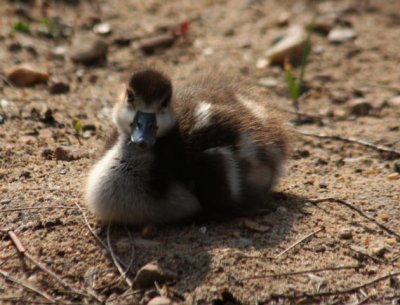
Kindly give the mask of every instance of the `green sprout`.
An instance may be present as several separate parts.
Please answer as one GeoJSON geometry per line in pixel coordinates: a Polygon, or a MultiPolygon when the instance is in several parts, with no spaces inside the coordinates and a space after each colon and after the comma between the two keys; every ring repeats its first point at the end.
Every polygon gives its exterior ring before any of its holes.
{"type": "Polygon", "coordinates": [[[77,119],[73,119],[72,122],[72,127],[74,128],[76,135],[79,135],[82,128],[82,126],[81,122],[77,119]]]}
{"type": "Polygon", "coordinates": [[[296,79],[291,65],[287,59],[285,60],[284,67],[286,75],[286,78],[291,99],[294,107],[296,111],[299,111],[299,99],[301,95],[304,91],[304,79],[307,65],[309,64],[308,58],[310,54],[311,48],[311,42],[310,35],[311,37],[311,32],[309,29],[304,49],[303,50],[300,66],[300,76],[296,79]]]}
{"type": "Polygon", "coordinates": [[[77,139],[80,145],[82,145],[80,138],[80,134],[82,127],[82,123],[77,119],[72,119],[72,126],[75,132],[75,136],[77,139]]]}
{"type": "Polygon", "coordinates": [[[30,33],[30,28],[29,23],[28,23],[24,21],[19,21],[15,23],[14,23],[12,27],[13,31],[26,33],[30,33]]]}

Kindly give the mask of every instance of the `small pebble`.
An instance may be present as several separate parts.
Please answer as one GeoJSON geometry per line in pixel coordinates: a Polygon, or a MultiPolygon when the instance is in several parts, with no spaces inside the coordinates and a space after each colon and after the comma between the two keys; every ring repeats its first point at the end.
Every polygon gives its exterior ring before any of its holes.
{"type": "Polygon", "coordinates": [[[331,30],[328,35],[328,40],[332,43],[338,43],[336,44],[342,43],[348,41],[354,40],[357,36],[357,35],[354,30],[353,30],[349,28],[335,28],[331,30]]]}
{"type": "Polygon", "coordinates": [[[393,173],[392,173],[387,176],[387,179],[392,180],[396,180],[400,179],[400,174],[397,172],[393,173]]]}
{"type": "Polygon", "coordinates": [[[348,101],[349,97],[347,93],[341,90],[332,90],[334,91],[330,92],[330,95],[332,103],[337,104],[343,104],[348,101]]]}
{"type": "Polygon", "coordinates": [[[371,254],[378,257],[383,257],[388,251],[388,249],[383,245],[378,246],[373,248],[372,247],[371,254]]]}
{"type": "Polygon", "coordinates": [[[396,238],[388,238],[387,240],[386,238],[386,243],[391,246],[395,245],[397,242],[396,238]]]}
{"type": "Polygon", "coordinates": [[[71,59],[75,62],[84,64],[88,65],[93,64],[97,62],[105,61],[107,56],[108,48],[107,43],[100,39],[95,36],[89,35],[81,35],[74,38],[73,45],[71,53],[71,59]]]}
{"type": "Polygon", "coordinates": [[[70,87],[69,84],[62,82],[56,82],[52,84],[51,83],[49,90],[50,93],[54,95],[58,94],[62,94],[66,93],[70,91],[70,87]]]}
{"type": "Polygon", "coordinates": [[[319,33],[325,36],[326,35],[328,35],[335,25],[335,19],[334,17],[320,16],[322,17],[317,18],[313,23],[309,25],[309,29],[310,28],[315,32],[319,33]]]}
{"type": "Polygon", "coordinates": [[[258,82],[258,84],[264,87],[269,88],[273,88],[277,86],[278,85],[278,81],[276,79],[272,78],[261,78],[258,82]]]}
{"type": "Polygon", "coordinates": [[[279,15],[278,16],[276,23],[279,27],[283,27],[288,25],[290,20],[290,15],[287,11],[283,12],[279,15]]]}
{"type": "Polygon", "coordinates": [[[398,96],[395,96],[389,99],[387,102],[389,106],[398,107],[400,107],[400,95],[396,95],[398,96]]]}
{"type": "Polygon", "coordinates": [[[30,172],[28,171],[22,171],[20,175],[20,178],[23,178],[28,179],[32,177],[30,172]]]}
{"type": "Polygon", "coordinates": [[[165,282],[174,280],[177,278],[177,274],[170,270],[161,268],[157,262],[153,262],[146,265],[139,269],[134,280],[133,285],[134,287],[139,289],[149,287],[154,285],[154,282],[161,284],[165,282]]]}
{"type": "Polygon", "coordinates": [[[64,147],[57,147],[54,152],[54,156],[55,160],[62,161],[74,161],[80,159],[84,156],[80,151],[64,147]]]}
{"type": "Polygon", "coordinates": [[[51,149],[44,149],[41,154],[44,159],[47,160],[52,160],[54,156],[54,151],[51,149]]]}
{"type": "Polygon", "coordinates": [[[370,102],[366,100],[363,98],[359,98],[352,101],[351,100],[350,107],[350,112],[352,115],[361,116],[365,116],[369,114],[373,108],[373,107],[370,102]]]}
{"type": "Polygon", "coordinates": [[[203,234],[205,234],[207,232],[207,228],[205,226],[201,226],[203,227],[200,227],[199,231],[203,234]]]}
{"type": "Polygon", "coordinates": [[[285,214],[289,211],[288,210],[287,208],[283,206],[279,206],[276,211],[280,214],[285,214]]]}
{"type": "Polygon", "coordinates": [[[258,60],[257,60],[256,64],[256,68],[259,69],[263,69],[267,67],[269,63],[269,61],[263,58],[258,60]]]}
{"type": "Polygon", "coordinates": [[[345,239],[347,240],[352,239],[353,235],[352,231],[353,230],[345,228],[347,229],[342,229],[339,233],[340,238],[345,239]]]}
{"type": "Polygon", "coordinates": [[[6,76],[9,81],[15,86],[33,86],[39,83],[41,83],[45,82],[49,79],[49,75],[45,72],[26,66],[21,66],[12,69],[6,73],[6,76]]]}
{"type": "Polygon", "coordinates": [[[95,25],[94,24],[93,30],[96,34],[103,35],[109,35],[112,31],[111,27],[109,23],[99,23],[95,25]]]}
{"type": "Polygon", "coordinates": [[[265,54],[270,64],[284,64],[285,59],[294,60],[300,59],[303,53],[304,47],[306,46],[307,38],[307,32],[303,27],[299,26],[292,26],[278,39],[276,43],[271,46],[266,52],[265,54]]]}
{"type": "Polygon", "coordinates": [[[244,228],[252,231],[257,232],[263,233],[267,232],[271,230],[271,227],[269,226],[263,225],[256,222],[252,220],[248,219],[243,219],[241,223],[244,228]]]}
{"type": "Polygon", "coordinates": [[[380,220],[384,221],[388,221],[389,219],[389,215],[386,213],[381,213],[379,216],[380,220]]]}
{"type": "Polygon", "coordinates": [[[64,59],[67,53],[67,48],[63,46],[56,46],[56,47],[52,49],[51,54],[55,58],[64,59]]]}
{"type": "Polygon", "coordinates": [[[150,300],[147,304],[148,305],[171,305],[174,303],[171,300],[166,297],[160,296],[158,296],[150,300]]]}
{"type": "Polygon", "coordinates": [[[314,252],[321,253],[326,251],[326,247],[323,245],[320,245],[316,246],[314,250],[316,251],[314,252]]]}

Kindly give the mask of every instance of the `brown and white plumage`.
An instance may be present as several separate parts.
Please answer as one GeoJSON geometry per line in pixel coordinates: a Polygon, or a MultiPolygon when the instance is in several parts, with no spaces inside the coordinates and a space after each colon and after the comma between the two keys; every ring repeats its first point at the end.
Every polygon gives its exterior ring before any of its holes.
{"type": "Polygon", "coordinates": [[[129,223],[139,225],[150,223],[163,223],[180,220],[204,211],[211,213],[222,213],[249,207],[262,203],[266,195],[277,182],[288,153],[287,136],[279,120],[263,101],[252,96],[248,89],[243,88],[240,82],[219,77],[204,77],[173,92],[171,83],[167,77],[155,70],[143,69],[133,73],[129,81],[125,97],[115,105],[113,114],[114,122],[118,130],[118,137],[115,142],[91,171],[87,185],[86,198],[91,209],[103,220],[129,223]]]}

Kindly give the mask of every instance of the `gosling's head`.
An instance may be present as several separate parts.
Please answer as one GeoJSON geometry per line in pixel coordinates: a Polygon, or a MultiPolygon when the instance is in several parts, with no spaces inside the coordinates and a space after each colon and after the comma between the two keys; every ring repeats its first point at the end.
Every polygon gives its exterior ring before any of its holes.
{"type": "Polygon", "coordinates": [[[158,138],[166,134],[175,124],[175,118],[171,107],[172,91],[172,85],[170,80],[160,72],[150,69],[135,71],[131,76],[126,89],[121,101],[114,107],[113,119],[120,132],[129,137],[132,143],[143,149],[150,148],[155,144],[158,138]]]}

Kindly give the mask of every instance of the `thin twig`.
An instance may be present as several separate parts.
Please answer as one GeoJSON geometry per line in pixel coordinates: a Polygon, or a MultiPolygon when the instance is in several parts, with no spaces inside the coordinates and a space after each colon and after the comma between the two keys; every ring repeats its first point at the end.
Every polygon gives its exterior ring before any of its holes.
{"type": "Polygon", "coordinates": [[[324,139],[328,139],[347,142],[356,144],[364,146],[378,151],[392,154],[396,156],[396,157],[400,157],[400,150],[399,150],[385,146],[372,143],[359,139],[351,137],[344,137],[337,135],[332,135],[316,134],[311,132],[296,130],[294,130],[298,133],[302,135],[314,137],[324,139]]]}
{"type": "Polygon", "coordinates": [[[133,283],[132,282],[127,276],[125,272],[119,263],[113,250],[110,239],[110,224],[108,224],[107,231],[107,240],[108,248],[110,252],[111,257],[115,266],[116,266],[122,277],[131,289],[133,287],[133,283]]]}
{"type": "Polygon", "coordinates": [[[47,301],[41,301],[29,300],[25,299],[22,297],[0,297],[0,301],[5,301],[13,303],[24,304],[57,304],[57,302],[47,301]]]}
{"type": "Polygon", "coordinates": [[[314,119],[320,121],[322,121],[324,117],[318,114],[314,114],[305,112],[298,110],[299,111],[283,108],[284,107],[275,106],[274,107],[280,111],[294,115],[298,116],[302,116],[308,118],[314,119]]]}
{"type": "Polygon", "coordinates": [[[365,251],[363,251],[357,247],[352,245],[350,245],[349,248],[350,250],[355,252],[362,256],[370,259],[376,263],[384,263],[384,261],[383,260],[376,257],[374,257],[370,255],[365,251]]]}
{"type": "Polygon", "coordinates": [[[365,218],[371,221],[384,230],[388,233],[395,236],[399,241],[400,239],[400,234],[399,234],[390,228],[380,222],[374,218],[368,215],[361,209],[351,204],[344,200],[330,197],[326,198],[324,198],[308,199],[308,202],[316,204],[316,203],[325,202],[333,202],[341,204],[355,211],[365,218]]]}
{"type": "Polygon", "coordinates": [[[9,231],[8,234],[13,242],[19,253],[25,257],[29,260],[40,269],[52,277],[62,286],[67,289],[68,289],[75,294],[87,297],[92,297],[95,299],[99,302],[101,302],[101,301],[96,295],[92,294],[89,295],[86,293],[81,292],[68,284],[64,280],[51,270],[31,255],[28,252],[14,231],[9,231]]]}
{"type": "Polygon", "coordinates": [[[275,260],[276,259],[284,254],[299,244],[318,233],[325,229],[324,228],[320,228],[319,230],[312,232],[303,237],[299,240],[294,243],[289,247],[277,255],[275,256],[275,260]]]}
{"type": "Polygon", "coordinates": [[[0,209],[0,213],[12,212],[17,211],[32,210],[47,209],[51,208],[64,209],[78,209],[75,207],[57,206],[42,206],[38,207],[22,207],[6,209],[0,209]]]}
{"type": "Polygon", "coordinates": [[[400,275],[400,271],[395,273],[390,273],[383,276],[367,282],[363,284],[346,289],[323,292],[317,293],[304,293],[296,295],[295,294],[291,295],[279,294],[273,294],[272,297],[275,298],[295,299],[302,298],[313,298],[329,296],[337,295],[342,294],[346,294],[354,292],[367,287],[384,280],[395,277],[400,275]]]}
{"type": "Polygon", "coordinates": [[[331,271],[349,269],[357,269],[361,267],[362,266],[356,265],[358,266],[347,266],[329,267],[317,269],[312,269],[308,270],[298,271],[284,273],[270,274],[255,276],[248,277],[243,279],[244,280],[260,279],[265,278],[271,278],[269,277],[277,278],[281,277],[299,275],[311,273],[316,273],[320,272],[331,271]]]}
{"type": "Polygon", "coordinates": [[[0,79],[1,79],[8,85],[13,88],[15,88],[15,86],[9,81],[7,77],[1,74],[0,75],[0,79]]]}
{"type": "MultiPolygon", "coordinates": [[[[108,251],[109,251],[108,247],[104,241],[99,237],[89,223],[86,215],[82,207],[77,203],[74,204],[77,206],[81,213],[85,223],[88,229],[93,236],[96,240],[101,246],[108,251]]],[[[116,258],[120,264],[127,268],[126,264],[117,256],[116,257],[116,258]]]]}
{"type": "Polygon", "coordinates": [[[365,297],[361,299],[361,300],[354,304],[355,305],[360,305],[367,301],[370,297],[369,296],[365,296],[365,297]]]}
{"type": "Polygon", "coordinates": [[[128,235],[131,247],[131,252],[130,259],[127,266],[125,271],[124,272],[125,276],[128,273],[132,266],[135,258],[135,247],[132,235],[130,231],[125,226],[125,227],[124,227],[128,235]]]}
{"type": "Polygon", "coordinates": [[[50,295],[45,292],[41,291],[37,288],[29,284],[15,278],[11,276],[5,271],[0,269],[0,274],[8,280],[13,282],[35,293],[54,303],[57,303],[57,301],[50,296],[50,295]]]}

